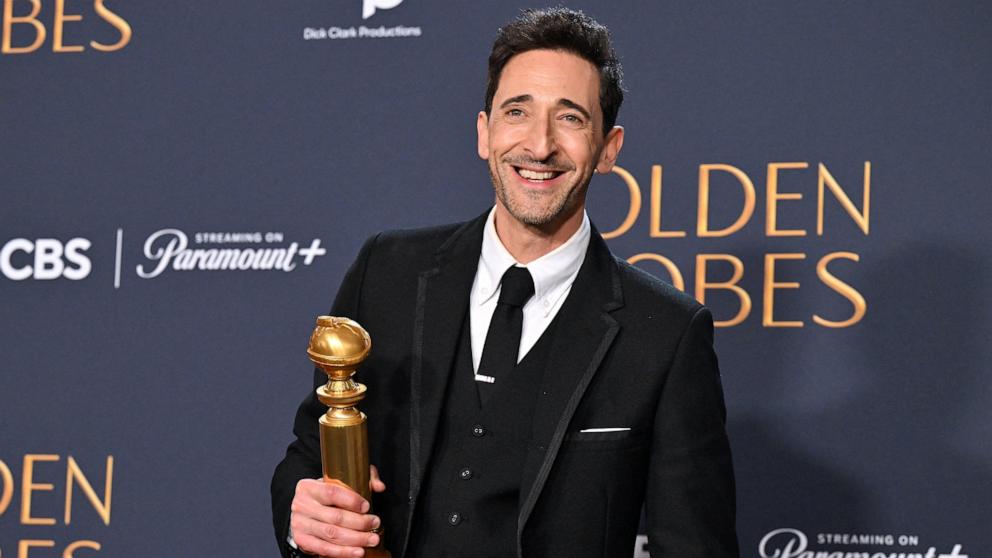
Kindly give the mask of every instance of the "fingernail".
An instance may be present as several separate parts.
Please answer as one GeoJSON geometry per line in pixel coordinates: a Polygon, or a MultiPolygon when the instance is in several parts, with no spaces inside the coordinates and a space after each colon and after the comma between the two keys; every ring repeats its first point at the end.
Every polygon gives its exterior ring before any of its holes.
{"type": "Polygon", "coordinates": [[[379,541],[379,536],[375,534],[371,534],[369,538],[369,546],[373,547],[377,545],[379,541]]]}
{"type": "Polygon", "coordinates": [[[369,511],[370,507],[370,503],[367,501],[363,501],[361,508],[363,514],[369,511]]]}
{"type": "Polygon", "coordinates": [[[353,556],[360,557],[364,556],[365,554],[364,550],[360,549],[357,549],[352,551],[353,556]]]}
{"type": "Polygon", "coordinates": [[[372,524],[372,528],[374,529],[379,527],[381,522],[379,518],[374,516],[373,519],[372,524]]]}

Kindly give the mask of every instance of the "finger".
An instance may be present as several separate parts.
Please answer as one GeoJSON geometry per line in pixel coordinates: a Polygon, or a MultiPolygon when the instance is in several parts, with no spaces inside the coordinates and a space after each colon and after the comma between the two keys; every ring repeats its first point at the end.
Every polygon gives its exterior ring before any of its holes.
{"type": "Polygon", "coordinates": [[[352,490],[342,483],[333,480],[328,482],[322,482],[312,487],[314,488],[307,493],[317,502],[325,506],[334,506],[358,513],[366,513],[370,508],[370,504],[356,492],[352,490]]]}
{"type": "Polygon", "coordinates": [[[381,480],[379,476],[378,471],[375,465],[370,465],[370,489],[374,492],[380,493],[385,491],[386,487],[385,483],[381,480]]]}
{"type": "Polygon", "coordinates": [[[308,534],[302,534],[294,539],[298,549],[304,552],[308,555],[314,555],[323,558],[347,557],[364,556],[364,551],[360,548],[343,546],[325,541],[308,534]]]}
{"type": "MultiPolygon", "coordinates": [[[[328,524],[309,518],[303,517],[299,521],[304,534],[320,540],[332,546],[347,547],[359,549],[364,546],[375,546],[379,541],[378,534],[362,531],[358,531],[337,525],[328,524]]],[[[324,554],[324,549],[317,549],[318,553],[324,554]]],[[[296,533],[294,529],[294,539],[296,539],[296,533]]]]}
{"type": "Polygon", "coordinates": [[[304,552],[324,558],[355,558],[364,556],[364,551],[362,548],[341,546],[336,544],[327,542],[309,535],[302,535],[296,540],[298,548],[304,552]]]}
{"type": "Polygon", "coordinates": [[[292,504],[291,509],[294,515],[298,514],[304,518],[315,520],[321,523],[338,526],[357,531],[370,531],[379,527],[381,521],[377,516],[370,514],[360,514],[340,508],[324,506],[315,501],[302,500],[292,504]]]}

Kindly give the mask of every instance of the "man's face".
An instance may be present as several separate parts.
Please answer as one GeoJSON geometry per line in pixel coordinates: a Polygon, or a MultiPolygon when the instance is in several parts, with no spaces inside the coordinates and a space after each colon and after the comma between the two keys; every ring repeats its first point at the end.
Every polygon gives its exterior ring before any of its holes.
{"type": "Polygon", "coordinates": [[[477,123],[479,156],[487,160],[497,199],[497,211],[505,211],[513,220],[552,233],[568,221],[576,222],[584,205],[586,190],[594,170],[604,173],[612,168],[622,143],[622,129],[617,127],[604,137],[602,112],[599,102],[600,77],[594,65],[580,57],[564,51],[534,50],[513,56],[504,67],[493,100],[491,114],[480,112],[477,123]]]}

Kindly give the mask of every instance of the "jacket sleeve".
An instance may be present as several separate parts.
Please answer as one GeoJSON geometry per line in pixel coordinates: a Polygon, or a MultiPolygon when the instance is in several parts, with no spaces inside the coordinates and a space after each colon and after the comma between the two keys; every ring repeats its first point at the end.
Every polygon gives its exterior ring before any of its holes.
{"type": "MultiPolygon", "coordinates": [[[[291,550],[287,542],[290,516],[290,506],[294,496],[297,482],[305,478],[318,478],[322,476],[319,438],[317,422],[326,409],[316,398],[314,390],[328,380],[320,369],[314,368],[313,388],[297,409],[293,431],[296,438],[287,448],[286,455],[276,468],[271,482],[272,514],[276,538],[282,556],[289,557],[291,550]]],[[[331,315],[348,317],[360,321],[358,313],[361,293],[366,269],[377,235],[366,241],[355,260],[345,275],[331,310],[331,315]]]]}
{"type": "Polygon", "coordinates": [[[717,359],[713,347],[713,318],[706,308],[700,307],[695,313],[681,339],[667,376],[655,418],[646,503],[649,554],[653,558],[727,558],[740,556],[735,526],[735,486],[730,448],[725,428],[726,413],[717,359]]]}

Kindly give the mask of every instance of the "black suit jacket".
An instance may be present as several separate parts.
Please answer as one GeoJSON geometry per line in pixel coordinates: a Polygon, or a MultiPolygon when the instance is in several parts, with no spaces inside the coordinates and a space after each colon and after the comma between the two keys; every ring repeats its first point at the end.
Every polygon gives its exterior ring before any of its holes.
{"type": "MultiPolygon", "coordinates": [[[[708,310],[669,285],[614,257],[594,228],[584,262],[558,317],[559,323],[534,417],[522,478],[516,534],[518,557],[631,557],[643,502],[645,506],[651,558],[717,558],[738,556],[735,528],[735,493],[730,451],[724,425],[725,411],[716,356],[712,348],[712,320],[708,310]],[[619,432],[580,432],[592,428],[630,428],[619,432]]],[[[389,489],[373,498],[373,510],[382,517],[387,547],[398,557],[408,541],[412,515],[430,463],[445,390],[478,261],[485,215],[467,223],[420,230],[382,233],[368,240],[343,281],[331,313],[353,318],[368,330],[373,341],[372,354],[356,375],[370,393],[360,406],[369,416],[370,455],[389,489]]],[[[317,419],[326,410],[311,393],[299,407],[294,428],[296,436],[272,481],[273,514],[276,536],[285,555],[290,504],[297,480],[321,476],[317,419]]],[[[326,383],[326,376],[317,370],[313,385],[326,383]]]]}

